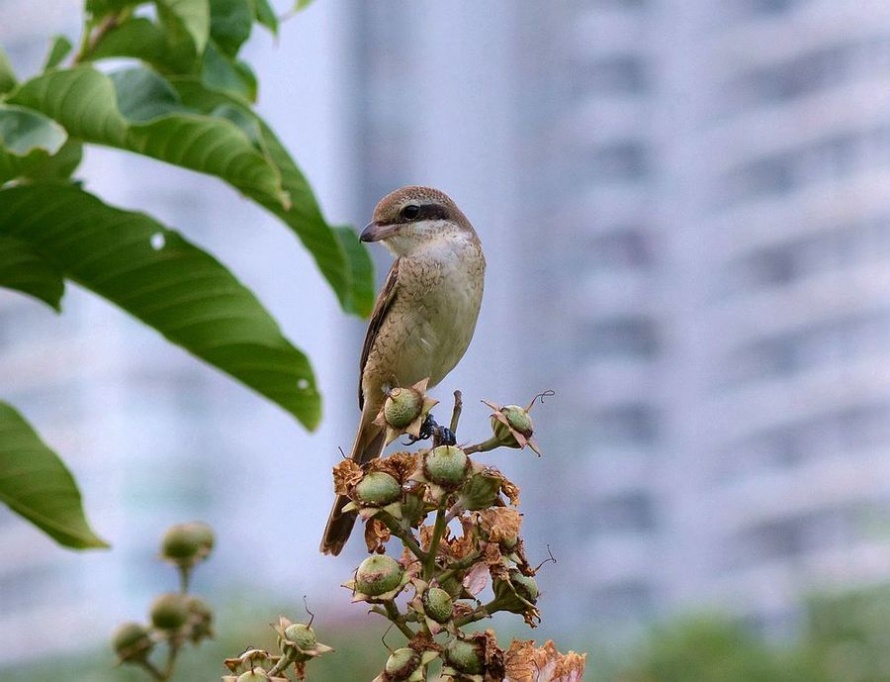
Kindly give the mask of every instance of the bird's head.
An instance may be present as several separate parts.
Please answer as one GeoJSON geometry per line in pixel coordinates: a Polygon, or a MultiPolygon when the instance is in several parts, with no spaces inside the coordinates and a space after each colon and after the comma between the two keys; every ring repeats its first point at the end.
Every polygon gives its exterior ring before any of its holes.
{"type": "Polygon", "coordinates": [[[418,186],[407,186],[392,192],[379,201],[374,211],[372,222],[365,228],[360,237],[363,242],[381,242],[396,256],[408,255],[436,242],[442,237],[459,236],[476,239],[475,232],[467,219],[457,206],[446,194],[433,188],[418,186]]]}

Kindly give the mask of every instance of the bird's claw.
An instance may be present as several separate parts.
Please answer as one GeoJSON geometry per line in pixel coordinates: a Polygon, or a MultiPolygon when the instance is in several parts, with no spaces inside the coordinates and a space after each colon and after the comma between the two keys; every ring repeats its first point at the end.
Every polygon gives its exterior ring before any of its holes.
{"type": "Polygon", "coordinates": [[[452,430],[437,423],[432,414],[428,414],[421,426],[417,437],[408,435],[408,444],[412,444],[422,440],[432,439],[434,447],[440,445],[456,445],[456,437],[452,430]]]}
{"type": "Polygon", "coordinates": [[[443,445],[452,446],[456,445],[456,437],[454,433],[449,427],[439,426],[434,430],[433,439],[434,446],[443,445]]]}

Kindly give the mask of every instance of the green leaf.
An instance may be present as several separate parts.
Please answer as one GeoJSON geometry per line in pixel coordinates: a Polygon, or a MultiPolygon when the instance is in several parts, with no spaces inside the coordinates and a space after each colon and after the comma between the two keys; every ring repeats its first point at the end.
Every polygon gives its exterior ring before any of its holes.
{"type": "Polygon", "coordinates": [[[46,161],[61,149],[67,138],[64,128],[50,118],[31,110],[20,107],[0,104],[0,184],[25,174],[46,161]]]}
{"type": "Polygon", "coordinates": [[[249,38],[253,23],[253,15],[249,0],[212,0],[211,5],[210,37],[227,56],[234,58],[243,44],[249,38]]]}
{"type": "Polygon", "coordinates": [[[210,28],[210,0],[156,0],[159,16],[170,34],[174,36],[186,34],[193,45],[195,54],[201,55],[209,38],[210,28]]]}
{"type": "Polygon", "coordinates": [[[142,60],[165,70],[179,66],[184,68],[189,65],[170,64],[170,53],[164,32],[150,19],[143,17],[133,17],[102,33],[90,52],[90,57],[95,60],[116,57],[127,57],[142,60]]]}
{"type": "Polygon", "coordinates": [[[94,534],[85,517],[80,493],[72,475],[56,454],[42,442],[38,435],[23,417],[8,403],[0,402],[0,500],[62,545],[76,549],[105,548],[109,545],[94,534]]]}
{"type": "MultiPolygon", "coordinates": [[[[277,216],[291,228],[310,252],[346,311],[367,316],[373,302],[364,294],[373,284],[366,274],[371,267],[365,248],[348,252],[323,216],[310,187],[298,167],[271,130],[242,100],[211,90],[194,78],[171,79],[183,105],[198,113],[172,113],[141,123],[129,122],[118,110],[114,85],[109,77],[88,66],[44,74],[22,84],[9,101],[43,112],[62,124],[71,135],[87,141],[128,150],[221,178],[277,216]],[[228,117],[215,117],[210,114],[220,106],[233,107],[255,121],[259,136],[250,136],[228,117]]],[[[159,75],[140,69],[150,77],[165,82],[159,75]]],[[[144,102],[135,111],[144,111],[144,102]]]]}
{"type": "Polygon", "coordinates": [[[295,0],[292,12],[296,13],[305,9],[315,0],[295,0]]]}
{"type": "Polygon", "coordinates": [[[83,154],[83,146],[80,141],[69,138],[57,153],[44,160],[39,160],[25,168],[21,173],[21,177],[27,179],[49,181],[68,180],[81,163],[83,154]]]}
{"type": "Polygon", "coordinates": [[[0,95],[4,94],[14,89],[17,85],[17,81],[11,64],[5,52],[0,44],[0,95]]]}
{"type": "Polygon", "coordinates": [[[131,123],[144,123],[171,114],[185,111],[178,94],[168,82],[150,70],[138,68],[116,71],[109,75],[114,87],[117,108],[120,114],[131,123]]]}
{"type": "Polygon", "coordinates": [[[286,409],[309,429],[315,428],[320,418],[320,400],[308,359],[284,337],[274,319],[250,292],[218,261],[147,215],[115,209],[76,187],[38,184],[0,189],[0,234],[27,242],[41,256],[55,265],[66,277],[99,294],[162,333],[168,339],[286,409]]]}
{"type": "Polygon", "coordinates": [[[344,310],[362,316],[368,315],[373,305],[373,290],[374,286],[372,264],[365,248],[358,243],[354,233],[350,241],[346,243],[342,232],[338,234],[324,219],[310,186],[294,161],[265,122],[241,102],[222,93],[210,91],[195,79],[179,78],[171,80],[186,105],[206,113],[232,108],[241,111],[243,116],[253,120],[258,130],[262,149],[281,174],[282,186],[291,199],[289,206],[273,202],[255,193],[247,192],[248,196],[264,206],[292,229],[312,255],[322,273],[334,290],[344,310]]]}
{"type": "Polygon", "coordinates": [[[60,273],[52,264],[42,257],[25,241],[0,235],[0,286],[24,293],[48,304],[56,311],[60,311],[60,302],[64,292],[64,281],[60,273]]]}
{"type": "Polygon", "coordinates": [[[373,262],[369,257],[366,249],[359,239],[356,231],[351,226],[334,226],[334,230],[342,246],[350,264],[352,286],[350,307],[354,310],[366,315],[371,311],[376,297],[373,262]]]}
{"type": "Polygon", "coordinates": [[[13,154],[23,156],[35,149],[42,149],[52,154],[58,151],[67,138],[64,128],[51,119],[38,113],[21,107],[11,106],[0,104],[0,143],[13,154]]]}
{"type": "Polygon", "coordinates": [[[129,120],[119,111],[114,83],[110,77],[88,66],[81,66],[73,69],[48,72],[22,84],[8,101],[42,112],[62,124],[71,135],[86,141],[127,150],[221,178],[252,198],[259,197],[270,204],[287,205],[289,198],[283,187],[280,171],[248,138],[241,129],[230,121],[190,112],[177,112],[166,82],[161,76],[146,69],[134,69],[132,74],[120,74],[115,77],[119,83],[140,83],[145,90],[144,96],[128,89],[126,109],[137,120],[129,120]],[[149,120],[144,117],[152,115],[152,106],[159,117],[149,120]]]}
{"type": "Polygon", "coordinates": [[[109,14],[117,12],[130,7],[145,3],[147,0],[86,0],[85,9],[96,20],[100,19],[109,14]]]}
{"type": "Polygon", "coordinates": [[[278,35],[279,22],[274,10],[267,0],[252,0],[253,11],[255,20],[260,24],[266,27],[274,36],[278,35]]]}
{"type": "Polygon", "coordinates": [[[216,43],[212,40],[207,44],[203,57],[201,78],[210,88],[226,92],[239,97],[248,102],[253,102],[256,97],[256,82],[251,71],[242,69],[241,62],[235,62],[216,47],[216,43]]]}
{"type": "Polygon", "coordinates": [[[42,70],[47,70],[56,67],[71,51],[73,46],[70,40],[66,37],[62,35],[58,35],[53,38],[51,47],[46,59],[42,70]]]}

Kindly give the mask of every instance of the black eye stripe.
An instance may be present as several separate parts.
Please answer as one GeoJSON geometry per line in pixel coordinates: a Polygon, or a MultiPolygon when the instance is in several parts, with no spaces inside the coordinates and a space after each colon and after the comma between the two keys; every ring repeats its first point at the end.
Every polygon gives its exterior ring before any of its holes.
{"type": "Polygon", "coordinates": [[[398,222],[403,223],[434,219],[447,219],[449,216],[446,208],[439,204],[421,204],[417,206],[418,210],[415,215],[409,218],[404,215],[404,207],[400,214],[398,222]]]}

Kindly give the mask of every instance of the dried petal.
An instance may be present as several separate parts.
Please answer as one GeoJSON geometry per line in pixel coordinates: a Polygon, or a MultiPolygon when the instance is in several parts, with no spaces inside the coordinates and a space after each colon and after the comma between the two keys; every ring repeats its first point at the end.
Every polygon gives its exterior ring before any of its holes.
{"type": "Polygon", "coordinates": [[[580,682],[583,676],[587,655],[571,651],[566,654],[560,654],[551,640],[547,641],[543,647],[535,648],[533,641],[518,641],[514,640],[505,655],[505,682],[580,682]]]}
{"type": "Polygon", "coordinates": [[[333,468],[334,488],[334,492],[339,495],[349,495],[354,486],[362,479],[364,473],[360,465],[350,459],[345,459],[339,463],[333,468]]]}

